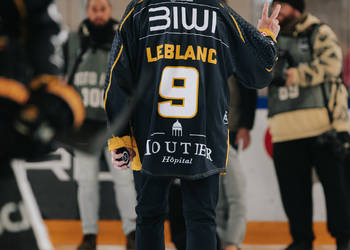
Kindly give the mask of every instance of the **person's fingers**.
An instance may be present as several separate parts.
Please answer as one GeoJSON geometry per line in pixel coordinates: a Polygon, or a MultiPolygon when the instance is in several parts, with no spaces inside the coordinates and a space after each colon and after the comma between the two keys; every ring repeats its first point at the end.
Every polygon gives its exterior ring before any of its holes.
{"type": "Polygon", "coordinates": [[[290,71],[287,71],[287,72],[286,86],[289,86],[293,84],[293,79],[292,75],[290,71]]]}
{"type": "MultiPolygon", "coordinates": [[[[124,155],[124,153],[122,153],[116,154],[117,150],[112,150],[114,151],[111,151],[112,164],[116,169],[121,170],[129,169],[130,167],[131,166],[127,165],[127,162],[120,160],[117,159],[121,159],[124,155]]],[[[133,149],[129,148],[127,148],[128,153],[130,158],[129,157],[130,163],[136,155],[135,151],[133,149]]]]}
{"type": "Polygon", "coordinates": [[[117,169],[124,170],[129,169],[129,166],[125,164],[121,166],[117,169]]]}
{"type": "Polygon", "coordinates": [[[269,3],[267,2],[265,2],[264,7],[262,13],[262,19],[268,19],[268,15],[269,3]]]}
{"type": "Polygon", "coordinates": [[[246,148],[248,148],[249,147],[251,142],[250,135],[247,135],[246,144],[246,148]]]}
{"type": "Polygon", "coordinates": [[[122,158],[123,156],[122,152],[121,154],[116,154],[114,155],[116,160],[122,158]]]}
{"type": "Polygon", "coordinates": [[[112,165],[116,168],[118,169],[122,166],[120,162],[116,161],[112,162],[112,165]]]}
{"type": "Polygon", "coordinates": [[[242,150],[244,150],[248,148],[248,144],[247,140],[244,140],[242,150]]]}
{"type": "Polygon", "coordinates": [[[262,24],[262,22],[260,18],[258,21],[257,28],[260,29],[262,24]]]}
{"type": "Polygon", "coordinates": [[[111,151],[111,156],[112,162],[114,162],[116,158],[116,155],[115,157],[116,153],[115,151],[111,151]]]}
{"type": "Polygon", "coordinates": [[[136,154],[134,150],[130,148],[127,148],[127,149],[129,153],[130,158],[133,158],[136,154]]]}
{"type": "Polygon", "coordinates": [[[278,29],[279,25],[278,21],[277,20],[273,20],[273,27],[274,31],[278,29]]]}
{"type": "Polygon", "coordinates": [[[127,169],[130,167],[125,163],[127,162],[121,161],[115,161],[117,162],[113,162],[113,165],[116,169],[121,170],[127,169]]]}
{"type": "Polygon", "coordinates": [[[271,15],[270,19],[271,18],[272,19],[276,19],[278,17],[281,7],[281,5],[279,4],[277,4],[274,9],[272,14],[271,15]]]}

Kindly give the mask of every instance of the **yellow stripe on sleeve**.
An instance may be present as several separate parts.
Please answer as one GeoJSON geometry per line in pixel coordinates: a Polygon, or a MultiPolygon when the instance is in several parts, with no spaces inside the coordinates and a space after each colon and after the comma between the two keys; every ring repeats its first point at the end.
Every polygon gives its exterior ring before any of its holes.
{"type": "Polygon", "coordinates": [[[243,42],[245,43],[245,40],[242,34],[238,24],[236,20],[231,13],[230,15],[235,24],[238,31],[243,42]]]}
{"type": "Polygon", "coordinates": [[[123,49],[123,45],[122,45],[119,51],[116,59],[112,67],[111,66],[110,74],[109,83],[107,88],[106,91],[104,99],[104,107],[106,111],[106,105],[108,93],[111,85],[113,71],[121,55],[123,49]]]}
{"type": "Polygon", "coordinates": [[[273,39],[274,42],[277,43],[276,37],[272,31],[268,29],[259,29],[259,32],[264,36],[272,37],[270,38],[273,39]]]}
{"type": "Polygon", "coordinates": [[[229,131],[228,129],[227,138],[227,152],[225,166],[227,168],[228,161],[229,155],[230,144],[229,137],[229,131]]]}
{"type": "Polygon", "coordinates": [[[128,13],[124,19],[121,23],[119,28],[120,32],[121,30],[123,26],[123,25],[127,19],[131,14],[134,10],[136,8],[132,8],[129,13],[128,13]]]}
{"type": "MultiPolygon", "coordinates": [[[[265,68],[266,71],[271,72],[273,70],[273,66],[271,69],[265,68]]],[[[280,58],[276,57],[275,61],[279,61],[277,60],[280,58]]]]}
{"type": "MultiPolygon", "coordinates": [[[[118,55],[110,71],[110,74],[109,83],[105,93],[104,100],[104,107],[106,111],[106,105],[108,93],[111,85],[112,75],[114,68],[120,57],[123,49],[123,45],[122,45],[119,52],[118,51],[118,55]]],[[[119,30],[120,32],[124,24],[127,19],[131,14],[134,10],[136,8],[132,8],[126,16],[121,23],[119,27],[119,30]]]]}

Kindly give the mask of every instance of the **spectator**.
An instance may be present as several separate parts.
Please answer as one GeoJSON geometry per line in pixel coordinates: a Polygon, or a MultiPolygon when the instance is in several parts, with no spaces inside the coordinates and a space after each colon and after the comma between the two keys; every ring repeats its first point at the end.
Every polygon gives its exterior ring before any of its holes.
{"type": "Polygon", "coordinates": [[[227,174],[220,176],[219,189],[219,200],[217,208],[217,229],[223,250],[238,250],[244,238],[246,229],[246,216],[247,212],[246,203],[246,183],[242,168],[238,158],[238,146],[242,142],[242,150],[246,150],[250,144],[250,131],[253,127],[255,112],[257,101],[257,91],[245,88],[232,77],[229,79],[230,95],[230,107],[229,118],[230,140],[230,145],[227,172],[227,174]]]}
{"type": "MultiPolygon", "coordinates": [[[[86,111],[86,120],[80,130],[73,138],[82,144],[87,144],[93,135],[106,127],[106,116],[103,107],[103,94],[105,74],[108,64],[109,53],[117,27],[117,21],[111,18],[111,3],[107,0],[88,0],[86,10],[87,18],[81,24],[78,32],[74,32],[70,34],[65,50],[67,64],[66,66],[69,77],[69,83],[79,92],[82,97],[86,111]]],[[[78,150],[74,150],[74,156],[75,176],[78,183],[78,202],[84,237],[77,250],[91,250],[96,249],[96,236],[98,232],[99,183],[98,178],[100,166],[100,157],[84,153],[78,150]]],[[[116,203],[118,207],[122,220],[124,233],[127,237],[127,250],[135,249],[134,242],[136,222],[135,205],[136,207],[136,196],[133,179],[132,171],[117,171],[112,165],[109,157],[105,157],[108,166],[113,177],[116,203]]],[[[106,148],[104,154],[109,154],[106,148]]]]}
{"type": "Polygon", "coordinates": [[[278,40],[280,55],[279,61],[274,70],[274,78],[268,90],[268,105],[269,119],[274,149],[273,157],[283,205],[289,221],[293,242],[285,249],[292,250],[311,250],[314,238],[312,226],[312,187],[311,168],[315,167],[326,196],[328,230],[336,240],[338,250],[350,250],[350,221],[348,201],[345,188],[344,168],[334,152],[333,141],[336,137],[334,128],[339,132],[349,130],[348,123],[339,116],[333,116],[335,94],[339,88],[343,88],[340,77],[342,68],[342,53],[335,34],[328,25],[322,23],[319,19],[312,15],[304,12],[305,5],[304,0],[276,0],[272,3],[282,5],[281,11],[278,17],[281,27],[281,33],[278,40]]]}

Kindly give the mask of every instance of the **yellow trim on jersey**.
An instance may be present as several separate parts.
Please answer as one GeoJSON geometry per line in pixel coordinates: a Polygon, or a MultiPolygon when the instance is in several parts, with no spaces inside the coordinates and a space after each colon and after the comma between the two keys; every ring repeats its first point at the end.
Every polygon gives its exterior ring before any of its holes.
{"type": "Polygon", "coordinates": [[[121,23],[119,29],[120,32],[124,23],[134,10],[136,8],[132,8],[129,13],[128,13],[124,19],[121,23]]]}
{"type": "Polygon", "coordinates": [[[230,15],[235,24],[238,31],[243,42],[245,43],[245,40],[242,34],[238,24],[236,20],[231,13],[230,15]]]}
{"type": "Polygon", "coordinates": [[[138,149],[135,138],[133,137],[128,136],[124,136],[122,137],[114,137],[108,140],[108,150],[111,151],[121,148],[124,148],[122,147],[133,149],[135,153],[135,155],[131,163],[132,169],[132,170],[139,171],[141,170],[142,166],[138,149]]]}
{"type": "Polygon", "coordinates": [[[227,138],[227,153],[225,165],[225,168],[227,168],[228,161],[229,155],[229,147],[230,149],[229,145],[230,147],[229,136],[229,131],[228,129],[227,138]]]}
{"type": "MultiPolygon", "coordinates": [[[[271,72],[273,70],[273,66],[271,69],[265,68],[266,71],[271,72]]],[[[278,61],[279,57],[276,57],[275,61],[278,61]]]]}
{"type": "MultiPolygon", "coordinates": [[[[108,86],[105,93],[104,100],[104,108],[106,111],[106,106],[107,96],[111,85],[112,75],[114,68],[120,57],[123,49],[123,45],[121,45],[120,52],[119,50],[118,55],[110,71],[110,77],[108,86]]],[[[134,10],[136,8],[132,8],[128,14],[126,16],[121,23],[119,27],[119,31],[121,31],[122,28],[124,23],[134,10]]]]}
{"type": "Polygon", "coordinates": [[[129,136],[124,136],[122,137],[114,137],[108,140],[108,147],[109,151],[112,151],[121,148],[125,147],[126,148],[133,148],[133,142],[131,137],[129,136]]]}
{"type": "Polygon", "coordinates": [[[267,36],[272,38],[275,43],[277,43],[276,37],[272,31],[268,29],[259,29],[259,31],[263,36],[267,36]]]}
{"type": "Polygon", "coordinates": [[[115,66],[119,59],[121,55],[123,49],[123,45],[122,45],[119,51],[116,59],[110,71],[110,77],[108,86],[105,93],[104,102],[104,108],[106,111],[106,105],[108,93],[111,85],[113,71],[115,66]]]}

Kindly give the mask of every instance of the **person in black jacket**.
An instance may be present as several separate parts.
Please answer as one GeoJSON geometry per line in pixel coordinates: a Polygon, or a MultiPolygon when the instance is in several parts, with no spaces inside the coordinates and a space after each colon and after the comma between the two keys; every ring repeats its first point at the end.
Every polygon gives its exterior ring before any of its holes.
{"type": "Polygon", "coordinates": [[[228,111],[229,101],[227,80],[233,73],[245,85],[252,88],[261,88],[269,84],[271,77],[271,71],[277,58],[276,47],[274,41],[280,29],[276,18],[279,11],[279,7],[268,18],[268,4],[265,5],[262,18],[258,25],[260,32],[244,20],[235,12],[223,3],[204,0],[189,2],[176,1],[140,0],[129,3],[112,48],[111,60],[105,88],[105,108],[109,121],[123,118],[126,112],[136,106],[135,110],[126,126],[115,132],[113,138],[109,140],[109,148],[112,152],[112,161],[119,170],[128,168],[128,162],[132,163],[137,194],[137,203],[136,250],[164,250],[163,222],[167,213],[167,201],[169,185],[175,177],[181,178],[181,184],[183,199],[183,208],[187,229],[187,249],[192,250],[204,249],[211,250],[216,249],[215,209],[218,197],[218,187],[219,173],[226,171],[228,148],[228,111]]]}

